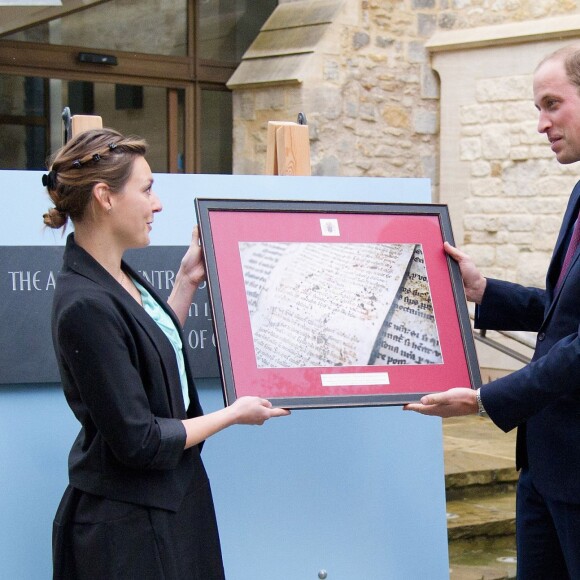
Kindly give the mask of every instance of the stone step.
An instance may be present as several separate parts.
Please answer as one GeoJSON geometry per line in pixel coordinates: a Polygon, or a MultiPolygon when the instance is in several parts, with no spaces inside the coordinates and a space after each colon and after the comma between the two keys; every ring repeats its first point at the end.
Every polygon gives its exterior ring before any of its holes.
{"type": "Polygon", "coordinates": [[[515,491],[511,490],[495,494],[481,495],[447,501],[447,518],[448,538],[449,542],[461,539],[472,539],[478,537],[513,536],[515,532],[515,491]]]}
{"type": "Polygon", "coordinates": [[[507,580],[516,578],[516,555],[515,542],[512,537],[502,536],[494,538],[480,538],[475,541],[467,540],[453,542],[449,547],[450,573],[450,580],[507,580]]]}
{"type": "Polygon", "coordinates": [[[445,475],[446,497],[448,501],[465,499],[469,497],[478,497],[482,495],[495,495],[514,491],[516,487],[518,478],[518,473],[515,468],[509,467],[502,468],[492,468],[485,470],[477,470],[453,473],[445,475]]]}
{"type": "Polygon", "coordinates": [[[486,418],[472,416],[443,420],[446,495],[447,503],[450,570],[450,580],[506,580],[516,578],[515,517],[515,492],[518,476],[514,466],[515,433],[504,434],[486,418]]]}
{"type": "Polygon", "coordinates": [[[500,491],[496,489],[492,493],[478,496],[470,492],[466,498],[447,501],[448,531],[450,571],[450,580],[504,580],[516,578],[515,511],[515,489],[500,491]]]}
{"type": "Polygon", "coordinates": [[[515,431],[506,434],[502,432],[487,417],[468,416],[443,419],[445,478],[447,499],[458,499],[472,492],[476,494],[487,493],[493,489],[503,491],[516,485],[518,474],[514,466],[515,447],[515,431]]]}

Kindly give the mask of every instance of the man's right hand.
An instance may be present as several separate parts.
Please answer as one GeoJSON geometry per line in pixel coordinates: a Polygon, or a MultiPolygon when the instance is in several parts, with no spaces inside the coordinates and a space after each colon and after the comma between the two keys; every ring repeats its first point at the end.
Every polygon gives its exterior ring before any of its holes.
{"type": "Polygon", "coordinates": [[[465,290],[467,300],[475,303],[480,304],[483,298],[487,282],[486,278],[481,274],[470,257],[463,252],[445,241],[444,249],[448,255],[458,263],[460,270],[465,290]]]}

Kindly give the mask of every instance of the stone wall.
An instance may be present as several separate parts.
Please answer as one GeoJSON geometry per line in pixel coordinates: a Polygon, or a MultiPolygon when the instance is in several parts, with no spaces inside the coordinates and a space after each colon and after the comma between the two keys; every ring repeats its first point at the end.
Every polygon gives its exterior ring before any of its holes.
{"type": "MultiPolygon", "coordinates": [[[[437,186],[438,110],[438,81],[431,68],[425,43],[436,31],[467,28],[511,20],[516,21],[578,11],[576,2],[569,0],[345,0],[332,28],[317,48],[303,82],[294,86],[268,86],[236,89],[234,169],[236,173],[260,173],[264,168],[265,124],[269,120],[295,120],[298,110],[305,110],[311,129],[313,171],[318,174],[369,176],[427,176],[437,186]]],[[[322,0],[304,1],[293,1],[300,13],[303,4],[315,4],[322,0]]]]}
{"type": "MultiPolygon", "coordinates": [[[[468,0],[344,1],[314,48],[293,51],[302,58],[289,75],[246,84],[239,78],[234,90],[234,173],[263,173],[265,162],[267,120],[293,121],[300,110],[306,114],[310,130],[312,169],[315,175],[411,177],[430,177],[435,202],[449,203],[457,242],[466,247],[486,275],[499,276],[526,284],[543,285],[543,280],[565,203],[576,174],[574,167],[559,167],[543,136],[537,134],[531,87],[531,75],[538,58],[527,56],[529,64],[524,73],[507,71],[477,80],[467,101],[454,111],[456,132],[446,146],[459,150],[453,168],[442,164],[443,141],[441,100],[443,85],[427,45],[434,35],[502,23],[549,19],[559,15],[579,15],[578,3],[570,0],[468,0]],[[448,171],[461,173],[461,180],[442,186],[448,171]]],[[[278,9],[292,5],[298,15],[305,6],[327,1],[303,2],[282,2],[278,9]]],[[[269,57],[280,56],[280,49],[274,46],[269,57]]],[[[478,69],[478,60],[470,60],[470,67],[478,69]]],[[[250,61],[258,68],[261,60],[250,61]]],[[[287,47],[285,59],[293,52],[287,47]]]]}
{"type": "Polygon", "coordinates": [[[514,280],[526,285],[543,286],[546,268],[558,233],[568,196],[579,175],[578,167],[558,165],[545,137],[537,132],[536,114],[531,101],[532,75],[484,78],[476,83],[476,103],[460,106],[460,160],[469,165],[470,179],[464,198],[463,225],[464,233],[463,246],[487,275],[514,280]]]}

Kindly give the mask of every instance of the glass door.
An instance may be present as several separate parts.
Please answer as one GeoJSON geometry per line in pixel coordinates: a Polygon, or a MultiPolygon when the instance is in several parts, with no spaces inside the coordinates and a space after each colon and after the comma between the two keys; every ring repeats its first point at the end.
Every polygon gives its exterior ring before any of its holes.
{"type": "Polygon", "coordinates": [[[154,86],[56,79],[7,75],[0,75],[0,169],[45,169],[45,159],[63,144],[62,110],[67,106],[72,114],[97,115],[102,116],[104,125],[112,127],[125,134],[136,134],[145,138],[150,144],[148,159],[154,172],[184,172],[185,142],[184,114],[185,90],[154,86]]]}
{"type": "Polygon", "coordinates": [[[93,114],[101,116],[105,126],[143,136],[150,142],[151,167],[157,172],[177,172],[232,173],[232,96],[226,85],[248,47],[277,4],[277,0],[141,0],[135,3],[124,0],[102,0],[82,8],[64,9],[53,20],[30,21],[29,26],[15,26],[0,36],[0,169],[41,169],[48,154],[62,145],[62,110],[67,105],[73,114],[93,114]]]}

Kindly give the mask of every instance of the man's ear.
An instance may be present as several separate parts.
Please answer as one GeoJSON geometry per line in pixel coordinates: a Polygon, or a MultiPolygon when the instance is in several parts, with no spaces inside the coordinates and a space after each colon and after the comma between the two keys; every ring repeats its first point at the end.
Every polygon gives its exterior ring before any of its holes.
{"type": "Polygon", "coordinates": [[[112,194],[110,189],[108,185],[104,183],[100,182],[95,184],[93,188],[93,198],[96,204],[96,207],[98,207],[103,211],[107,213],[111,211],[112,207],[112,194]]]}

